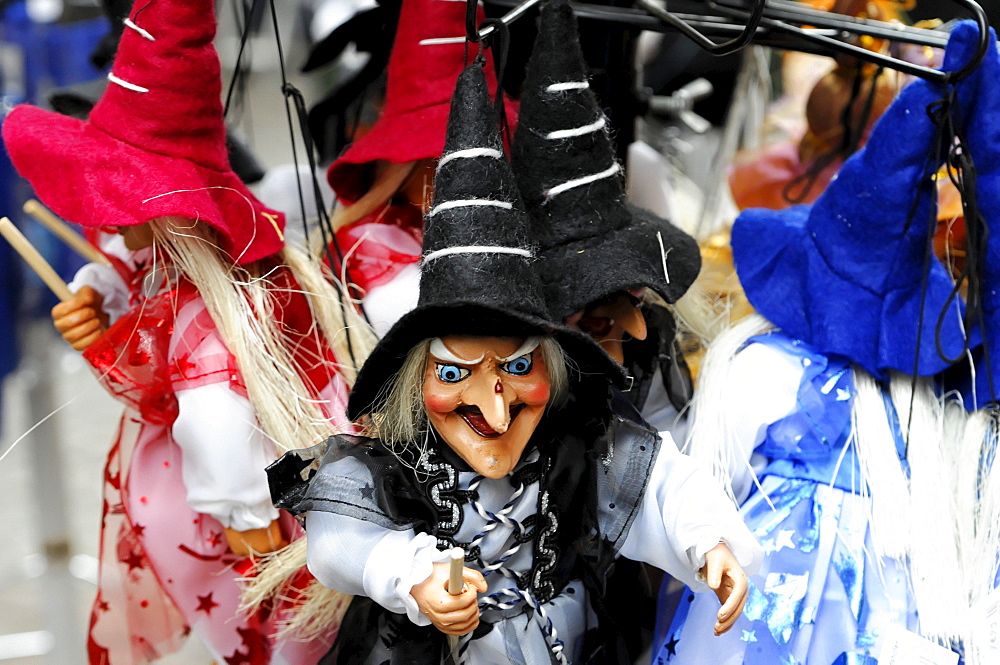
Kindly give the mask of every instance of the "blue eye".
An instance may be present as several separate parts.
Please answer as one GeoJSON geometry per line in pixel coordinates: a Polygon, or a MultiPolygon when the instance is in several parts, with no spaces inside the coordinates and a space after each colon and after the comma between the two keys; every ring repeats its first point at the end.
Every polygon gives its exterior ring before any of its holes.
{"type": "Polygon", "coordinates": [[[533,366],[531,353],[529,353],[502,364],[500,367],[506,373],[516,376],[523,376],[529,374],[533,366]]]}
{"type": "Polygon", "coordinates": [[[436,374],[439,379],[446,383],[456,383],[461,381],[471,374],[471,370],[452,364],[436,363],[436,374]]]}

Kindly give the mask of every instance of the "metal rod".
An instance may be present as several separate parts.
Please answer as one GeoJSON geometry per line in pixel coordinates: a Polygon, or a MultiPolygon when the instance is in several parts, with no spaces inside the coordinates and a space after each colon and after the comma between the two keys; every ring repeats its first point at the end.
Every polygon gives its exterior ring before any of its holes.
{"type": "MultiPolygon", "coordinates": [[[[519,18],[530,9],[540,2],[540,0],[525,0],[499,19],[503,24],[508,25],[519,18]]],[[[479,38],[481,39],[492,33],[496,29],[493,25],[488,25],[478,31],[479,38]]]]}
{"type": "MultiPolygon", "coordinates": [[[[767,0],[760,26],[754,32],[752,42],[773,47],[825,55],[844,54],[921,78],[940,81],[959,79],[971,72],[979,60],[976,56],[963,68],[953,73],[946,73],[862,48],[846,41],[851,35],[865,35],[890,41],[940,48],[946,45],[949,35],[944,32],[831,13],[802,6],[787,0],[767,0]]],[[[630,25],[638,29],[662,32],[682,31],[675,23],[684,23],[707,35],[723,37],[739,34],[746,30],[746,25],[733,23],[720,17],[693,13],[669,12],[678,21],[665,22],[643,10],[570,2],[577,17],[630,25]]],[[[729,0],[715,0],[709,3],[717,12],[742,18],[751,11],[744,2],[729,0]]],[[[510,0],[488,0],[494,5],[515,7],[500,20],[508,24],[524,13],[539,0],[530,0],[516,5],[510,0]]],[[[979,21],[985,21],[985,15],[975,0],[952,0],[973,12],[979,21]]],[[[989,39],[981,34],[980,53],[984,53],[989,39]]],[[[479,35],[489,34],[494,29],[487,25],[479,35]]]]}

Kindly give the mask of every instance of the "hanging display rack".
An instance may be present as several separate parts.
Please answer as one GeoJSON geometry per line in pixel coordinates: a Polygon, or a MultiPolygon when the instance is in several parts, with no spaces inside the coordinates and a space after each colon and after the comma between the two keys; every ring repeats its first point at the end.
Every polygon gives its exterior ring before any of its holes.
{"type": "MultiPolygon", "coordinates": [[[[926,79],[947,82],[959,81],[973,71],[985,55],[989,43],[988,20],[982,7],[974,0],[952,0],[955,4],[967,11],[980,27],[980,42],[975,56],[962,68],[953,72],[944,72],[858,46],[851,42],[862,36],[942,49],[947,41],[948,32],[838,14],[815,9],[790,0],[717,0],[672,2],[670,11],[648,0],[636,0],[636,7],[618,7],[585,3],[570,3],[578,17],[626,25],[641,30],[664,32],[679,32],[710,53],[721,55],[738,50],[750,43],[825,55],[848,55],[881,66],[926,79]]],[[[518,3],[507,0],[488,0],[488,4],[513,8],[498,20],[508,25],[528,13],[541,0],[528,0],[518,3]]],[[[487,38],[495,31],[495,24],[481,26],[477,32],[473,23],[468,35],[471,42],[487,38]]]]}

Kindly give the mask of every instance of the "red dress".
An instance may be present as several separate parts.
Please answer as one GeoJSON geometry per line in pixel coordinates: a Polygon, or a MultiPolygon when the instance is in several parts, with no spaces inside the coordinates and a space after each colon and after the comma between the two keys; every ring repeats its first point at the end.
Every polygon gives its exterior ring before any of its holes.
{"type": "MultiPolygon", "coordinates": [[[[238,531],[267,525],[277,514],[269,502],[264,465],[276,455],[271,441],[258,430],[234,356],[224,345],[197,291],[183,280],[177,285],[167,285],[150,297],[133,297],[133,306],[84,354],[104,386],[127,406],[105,467],[99,586],[92,612],[88,643],[89,665],[144,665],[176,650],[193,630],[221,665],[313,665],[329,649],[339,626],[331,625],[325,639],[307,642],[273,640],[277,622],[295,608],[287,602],[250,615],[237,612],[242,579],[253,570],[251,562],[229,551],[221,518],[238,531]]],[[[302,378],[313,387],[329,419],[342,423],[348,388],[333,370],[332,355],[308,334],[311,327],[308,307],[285,269],[271,275],[279,290],[275,310],[285,326],[302,378]]],[[[281,513],[283,533],[293,539],[302,533],[291,516],[281,513]]],[[[296,582],[306,585],[312,579],[303,571],[296,582]]],[[[134,284],[144,275],[122,275],[134,284]]]]}
{"type": "Polygon", "coordinates": [[[359,299],[365,315],[379,337],[385,334],[397,319],[416,305],[418,293],[419,269],[423,231],[423,216],[419,208],[410,204],[394,204],[386,206],[375,213],[343,227],[336,232],[337,245],[330,248],[336,277],[352,288],[359,299]]]}

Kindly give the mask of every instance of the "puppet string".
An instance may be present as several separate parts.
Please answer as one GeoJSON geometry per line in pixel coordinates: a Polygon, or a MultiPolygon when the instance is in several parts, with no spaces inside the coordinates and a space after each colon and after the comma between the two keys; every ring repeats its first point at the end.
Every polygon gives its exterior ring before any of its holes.
{"type": "Polygon", "coordinates": [[[506,107],[503,101],[503,94],[504,78],[510,41],[509,26],[499,19],[487,20],[487,24],[496,24],[496,31],[489,36],[487,47],[493,48],[494,56],[494,64],[496,69],[497,89],[494,105],[499,116],[500,125],[505,141],[508,146],[513,142],[509,120],[506,113],[506,107]]]}
{"type": "Polygon", "coordinates": [[[29,436],[32,432],[69,405],[75,401],[81,395],[77,395],[55,409],[36,423],[16,439],[0,456],[0,464],[19,443],[29,436]]]}
{"type": "Polygon", "coordinates": [[[809,194],[824,170],[830,166],[836,159],[848,157],[857,150],[869,120],[876,96],[879,77],[883,74],[884,68],[879,67],[873,76],[865,102],[857,123],[852,122],[852,109],[860,94],[863,77],[863,67],[859,66],[855,69],[850,98],[840,115],[840,123],[842,128],[841,143],[815,159],[804,172],[794,177],[783,187],[782,197],[791,204],[801,203],[809,194]]]}
{"type": "Polygon", "coordinates": [[[909,433],[912,429],[915,402],[912,396],[916,394],[917,380],[920,363],[927,293],[929,285],[929,275],[933,250],[933,237],[936,226],[937,208],[937,192],[933,176],[942,160],[942,148],[946,133],[952,128],[947,121],[950,116],[955,90],[950,86],[944,97],[928,105],[926,111],[931,120],[937,127],[934,138],[932,155],[925,161],[922,171],[924,176],[911,203],[903,230],[904,236],[912,225],[916,216],[916,209],[921,199],[921,193],[929,181],[932,187],[932,203],[928,215],[929,219],[925,220],[926,231],[924,256],[922,270],[920,300],[919,304],[913,369],[911,373],[910,393],[911,397],[908,413],[906,434],[904,436],[904,459],[908,457],[909,441],[909,433]]]}
{"type": "MultiPolygon", "coordinates": [[[[313,145],[311,135],[308,130],[304,100],[300,92],[288,82],[284,65],[283,50],[274,0],[269,3],[275,37],[287,119],[291,140],[291,145],[303,226],[308,237],[308,226],[303,189],[298,167],[299,163],[296,146],[294,125],[289,100],[291,99],[299,118],[299,128],[304,144],[311,175],[316,208],[320,218],[319,228],[322,236],[324,251],[331,269],[335,264],[330,250],[332,244],[339,257],[343,258],[336,236],[326,212],[316,174],[316,166],[312,149],[313,145]]],[[[358,366],[351,336],[349,333],[345,339],[348,354],[354,367],[358,366]]],[[[346,304],[340,299],[339,304],[343,321],[347,320],[346,304]]],[[[358,309],[366,321],[370,321],[362,305],[358,304],[358,309]]]]}

